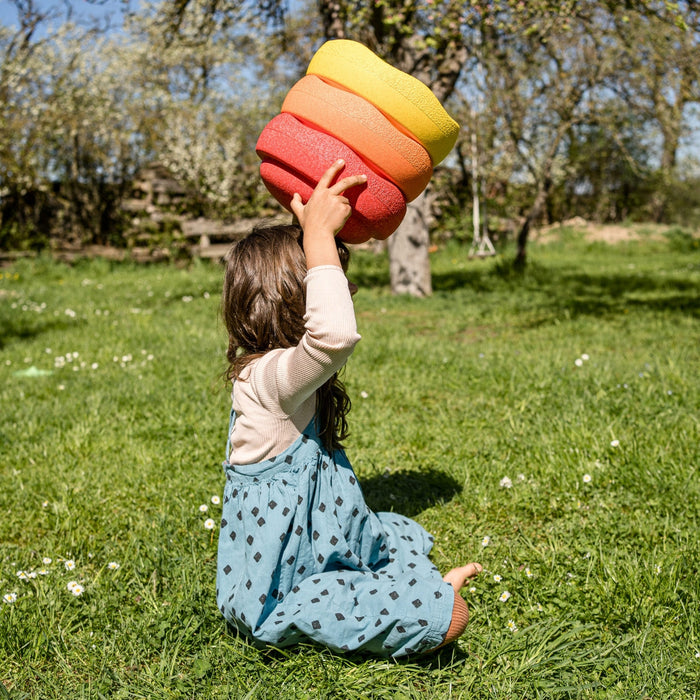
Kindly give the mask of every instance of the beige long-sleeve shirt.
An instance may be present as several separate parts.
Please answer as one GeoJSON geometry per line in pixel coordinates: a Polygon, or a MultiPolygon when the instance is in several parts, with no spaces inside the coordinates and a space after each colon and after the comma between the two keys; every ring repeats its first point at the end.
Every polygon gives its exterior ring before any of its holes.
{"type": "Polygon", "coordinates": [[[340,267],[326,265],[312,268],[305,277],[306,297],[305,332],[299,344],[292,348],[272,350],[248,365],[234,385],[232,397],[236,420],[231,435],[231,450],[229,461],[233,464],[252,464],[274,456],[285,450],[298,438],[314,416],[316,390],[344,365],[359,340],[353,304],[344,272],[340,267]]]}

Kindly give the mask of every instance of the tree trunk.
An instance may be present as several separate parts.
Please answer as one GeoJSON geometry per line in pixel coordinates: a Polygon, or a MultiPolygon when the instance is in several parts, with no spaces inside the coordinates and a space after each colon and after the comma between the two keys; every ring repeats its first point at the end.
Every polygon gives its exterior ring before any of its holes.
{"type": "Polygon", "coordinates": [[[537,220],[541,215],[547,202],[551,185],[551,181],[548,177],[539,187],[534,201],[527,214],[517,238],[517,248],[516,257],[514,263],[516,269],[524,269],[526,262],[526,250],[529,232],[532,222],[537,220]]]}
{"type": "Polygon", "coordinates": [[[406,216],[397,230],[387,240],[390,268],[391,289],[394,294],[407,294],[417,297],[424,297],[432,294],[430,264],[428,251],[429,241],[428,227],[429,217],[429,200],[424,191],[416,200],[408,204],[406,216]]]}
{"type": "Polygon", "coordinates": [[[682,104],[680,108],[676,107],[668,112],[674,113],[675,118],[673,122],[669,121],[661,124],[662,142],[662,148],[660,170],[662,180],[661,187],[653,194],[651,205],[652,217],[655,222],[660,223],[665,219],[667,212],[669,195],[672,184],[678,149],[680,140],[682,104]]]}

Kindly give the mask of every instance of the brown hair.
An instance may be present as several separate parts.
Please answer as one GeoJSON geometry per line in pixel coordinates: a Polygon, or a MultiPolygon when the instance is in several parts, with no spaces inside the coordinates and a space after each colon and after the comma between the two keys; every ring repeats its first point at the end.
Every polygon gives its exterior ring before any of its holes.
{"type": "MultiPolygon", "coordinates": [[[[251,361],[276,348],[288,348],[298,345],[304,333],[305,297],[304,280],[307,270],[302,244],[302,230],[298,225],[259,227],[233,246],[227,258],[222,299],[222,313],[228,333],[227,357],[229,365],[224,375],[227,381],[234,381],[251,361]]],[[[330,451],[342,447],[341,441],[348,436],[347,414],[352,404],[336,373],[316,391],[316,428],[325,447],[330,451]]],[[[349,261],[349,250],[337,240],[339,255],[344,271],[349,261]]]]}

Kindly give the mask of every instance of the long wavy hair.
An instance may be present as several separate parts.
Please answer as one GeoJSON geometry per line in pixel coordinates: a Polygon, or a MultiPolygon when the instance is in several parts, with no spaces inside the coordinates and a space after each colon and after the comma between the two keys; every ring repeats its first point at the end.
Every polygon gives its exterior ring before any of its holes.
{"type": "MultiPolygon", "coordinates": [[[[228,332],[227,369],[224,375],[228,383],[238,379],[246,365],[273,349],[294,347],[299,343],[305,331],[304,318],[306,307],[304,280],[307,270],[302,244],[302,231],[299,225],[257,227],[245,238],[233,246],[227,258],[222,297],[222,314],[228,332]]],[[[350,409],[351,403],[343,384],[336,373],[317,390],[315,418],[317,431],[325,447],[330,451],[343,447],[342,442],[349,435],[346,416],[350,409]]],[[[336,238],[342,268],[347,271],[350,251],[336,238]]]]}

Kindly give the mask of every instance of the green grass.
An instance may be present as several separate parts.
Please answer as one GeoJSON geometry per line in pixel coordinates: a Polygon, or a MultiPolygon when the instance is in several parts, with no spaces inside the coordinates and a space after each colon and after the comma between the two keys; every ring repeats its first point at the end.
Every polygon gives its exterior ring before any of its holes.
{"type": "Polygon", "coordinates": [[[211,497],[220,494],[228,399],[220,379],[226,339],[218,315],[221,269],[202,263],[186,269],[92,262],[66,267],[43,260],[18,263],[0,273],[0,595],[17,593],[15,603],[0,603],[0,698],[693,698],[700,689],[700,429],[700,250],[652,240],[609,247],[578,239],[532,247],[530,268],[519,277],[501,260],[468,261],[465,248],[449,247],[433,256],[434,296],[424,301],[390,296],[386,258],[357,254],[350,275],[362,286],[355,302],[362,339],[344,374],[354,405],[348,451],[372,508],[410,514],[437,536],[433,559],[441,569],[476,559],[487,569],[464,595],[473,619],[461,641],[430,656],[397,662],[361,656],[341,656],[312,646],[258,651],[227,629],[215,605],[216,537],[202,522],[220,515],[211,497]],[[50,573],[21,581],[16,572],[37,572],[45,566],[50,573]],[[85,593],[75,597],[66,586],[79,581],[85,593]]]}

